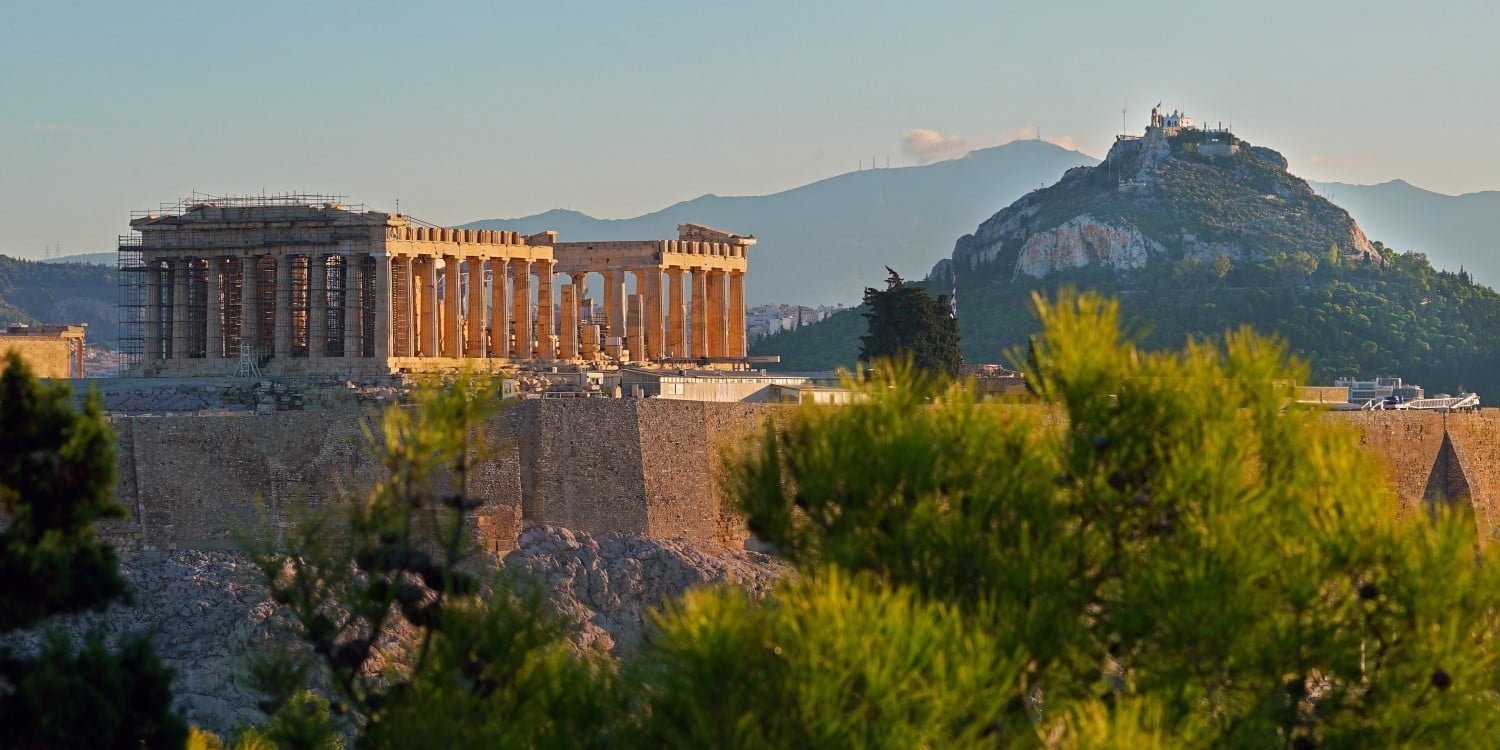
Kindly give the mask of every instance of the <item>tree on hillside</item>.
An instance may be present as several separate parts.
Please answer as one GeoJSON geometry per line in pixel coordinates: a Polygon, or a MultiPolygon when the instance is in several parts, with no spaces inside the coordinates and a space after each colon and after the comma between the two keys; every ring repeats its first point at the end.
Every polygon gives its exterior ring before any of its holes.
{"type": "Polygon", "coordinates": [[[369,432],[369,447],[386,473],[369,491],[352,491],[340,506],[346,517],[310,516],[300,522],[283,545],[269,540],[252,544],[251,554],[266,578],[272,599],[289,609],[306,649],[268,655],[252,668],[270,718],[262,736],[285,748],[336,748],[340,735],[353,734],[359,747],[589,748],[607,744],[606,728],[616,724],[621,710],[612,667],[597,658],[577,658],[567,644],[564,622],[544,607],[540,591],[484,580],[481,557],[468,532],[480,500],[469,493],[470,468],[491,458],[482,439],[482,422],[499,408],[498,381],[467,375],[446,386],[431,385],[417,391],[415,408],[389,407],[369,432]]]}
{"type": "MultiPolygon", "coordinates": [[[[0,373],[0,504],[10,524],[0,535],[0,635],[43,625],[53,616],[101,609],[128,599],[113,550],[95,536],[96,519],[125,516],[125,509],[114,501],[115,443],[96,396],[90,395],[81,413],[73,406],[68,386],[42,384],[13,352],[0,373]]],[[[146,634],[127,637],[119,651],[109,651],[98,635],[89,636],[78,650],[65,633],[44,632],[38,655],[22,655],[8,647],[0,648],[0,722],[7,747],[179,748],[188,736],[185,724],[170,711],[170,673],[158,663],[146,634]]]]}
{"type": "Polygon", "coordinates": [[[867,309],[863,314],[867,321],[867,333],[861,337],[860,360],[864,362],[910,357],[919,370],[957,377],[962,360],[957,323],[946,294],[935,299],[922,287],[905,283],[895,271],[888,268],[889,276],[886,290],[866,288],[863,300],[867,309]]]}

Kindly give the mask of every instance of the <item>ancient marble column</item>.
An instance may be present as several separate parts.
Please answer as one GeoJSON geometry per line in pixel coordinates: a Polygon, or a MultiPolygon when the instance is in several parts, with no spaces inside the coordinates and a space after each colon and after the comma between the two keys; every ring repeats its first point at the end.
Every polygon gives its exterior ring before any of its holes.
{"type": "Polygon", "coordinates": [[[513,359],[532,359],[534,355],[534,345],[531,288],[531,261],[526,259],[513,259],[511,263],[514,280],[513,308],[514,345],[511,355],[513,359]]]}
{"type": "Polygon", "coordinates": [[[172,258],[169,264],[167,284],[169,297],[166,307],[166,320],[163,324],[163,333],[166,337],[166,359],[173,360],[183,359],[184,340],[187,335],[187,274],[183,270],[186,265],[184,258],[172,258]]]}
{"type": "Polygon", "coordinates": [[[644,357],[644,297],[640,294],[628,295],[626,335],[623,347],[628,351],[628,361],[641,361],[644,357]]]}
{"type": "Polygon", "coordinates": [[[683,269],[674,267],[667,269],[668,289],[667,330],[667,340],[666,353],[669,358],[684,358],[688,356],[686,341],[686,309],[683,286],[683,269]]]}
{"type": "Polygon", "coordinates": [[[360,357],[360,321],[363,317],[360,305],[360,274],[366,266],[359,260],[364,256],[347,253],[341,259],[344,270],[344,330],[339,331],[339,349],[342,357],[360,357]]]}
{"type": "Polygon", "coordinates": [[[392,356],[393,344],[393,334],[391,306],[385,302],[391,299],[392,281],[392,257],[383,253],[375,256],[375,274],[374,295],[377,300],[373,334],[374,340],[373,354],[383,368],[385,361],[392,356]]]}
{"type": "Polygon", "coordinates": [[[291,277],[292,273],[290,255],[283,253],[275,257],[275,288],[274,292],[275,308],[274,340],[273,356],[283,360],[291,357],[292,327],[290,309],[292,289],[291,277]]]}
{"type": "Polygon", "coordinates": [[[545,360],[556,360],[555,337],[555,309],[553,300],[554,270],[555,260],[541,260],[536,263],[536,273],[538,281],[537,304],[537,320],[538,358],[545,360]]]}
{"type": "Polygon", "coordinates": [[[724,271],[719,269],[713,269],[708,272],[708,288],[707,292],[708,308],[705,318],[708,327],[707,334],[709,357],[723,357],[727,355],[727,312],[726,275],[724,271]]]}
{"type": "Polygon", "coordinates": [[[469,256],[466,263],[468,281],[467,286],[467,315],[465,319],[465,356],[475,358],[484,357],[485,304],[483,260],[477,256],[469,256]]]}
{"type": "Polygon", "coordinates": [[[463,346],[461,324],[461,278],[459,260],[456,256],[443,256],[444,268],[444,278],[441,356],[454,358],[463,356],[463,346]]]}
{"type": "MultiPolygon", "coordinates": [[[[258,256],[241,257],[241,300],[240,345],[250,348],[253,353],[258,344],[260,295],[264,293],[259,287],[259,271],[258,256]]],[[[230,355],[238,358],[240,351],[233,351],[230,355]]]]}
{"type": "Polygon", "coordinates": [[[491,307],[490,336],[491,356],[499,358],[509,358],[511,349],[511,308],[510,273],[508,260],[500,258],[490,260],[492,303],[491,307]]]}
{"type": "Polygon", "coordinates": [[[327,316],[328,308],[327,281],[327,257],[319,254],[309,255],[309,291],[307,325],[308,358],[312,359],[323,358],[326,354],[328,335],[327,316]]]}
{"type": "Polygon", "coordinates": [[[393,330],[393,348],[396,357],[416,357],[419,346],[418,300],[419,284],[417,277],[417,267],[412,256],[402,256],[390,259],[392,266],[392,282],[393,304],[391,313],[393,330]],[[395,323],[398,317],[402,324],[398,328],[395,323]],[[399,285],[400,296],[395,294],[399,285]],[[400,268],[400,274],[396,273],[396,268],[400,268]],[[399,339],[395,332],[399,330],[399,339]]]}
{"type": "Polygon", "coordinates": [[[360,357],[360,323],[363,319],[363,309],[360,305],[360,276],[366,265],[362,263],[363,255],[349,254],[344,254],[344,357],[360,357]]]}
{"type": "Polygon", "coordinates": [[[731,271],[729,277],[729,347],[728,356],[735,357],[747,356],[746,336],[745,272],[741,271],[731,271]]]}
{"type": "Polygon", "coordinates": [[[439,304],[437,294],[437,275],[436,258],[432,256],[424,256],[419,259],[420,266],[422,293],[420,297],[421,327],[419,342],[419,357],[439,357],[439,304]]]}
{"type": "Polygon", "coordinates": [[[654,361],[662,359],[665,348],[665,337],[663,329],[662,270],[658,267],[652,267],[642,272],[644,276],[643,292],[645,301],[645,339],[643,357],[654,361]]]}
{"type": "Polygon", "coordinates": [[[603,273],[605,286],[604,291],[604,320],[607,337],[623,337],[625,333],[625,274],[620,271],[607,271],[603,273]]]}
{"type": "Polygon", "coordinates": [[[578,354],[579,333],[578,328],[578,308],[576,298],[577,285],[570,283],[561,286],[560,324],[558,358],[568,360],[576,358],[578,354]]]}
{"type": "Polygon", "coordinates": [[[708,296],[707,271],[702,268],[691,269],[692,297],[691,322],[691,346],[692,356],[696,358],[705,358],[710,356],[707,294],[708,296]]]}
{"type": "Polygon", "coordinates": [[[164,353],[162,317],[163,277],[159,260],[147,261],[146,274],[147,295],[145,313],[145,349],[144,364],[148,366],[155,361],[163,358],[164,353]]]}
{"type": "Polygon", "coordinates": [[[205,312],[206,316],[205,337],[205,357],[211,359],[219,359],[225,356],[223,336],[223,310],[221,292],[221,274],[223,259],[211,257],[207,259],[205,274],[205,312]]]}

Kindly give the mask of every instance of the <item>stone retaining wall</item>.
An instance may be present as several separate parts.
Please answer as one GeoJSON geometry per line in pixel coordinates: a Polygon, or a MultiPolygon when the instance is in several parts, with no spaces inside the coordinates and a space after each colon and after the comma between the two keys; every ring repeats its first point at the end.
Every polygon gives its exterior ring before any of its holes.
{"type": "MultiPolygon", "coordinates": [[[[736,543],[743,538],[742,524],[727,516],[715,477],[721,446],[739,444],[781,406],[622,399],[579,399],[554,401],[523,400],[497,417],[484,430],[494,455],[470,473],[471,493],[486,500],[476,513],[475,534],[493,552],[512,548],[522,519],[597,533],[617,531],[704,542],[736,543]]],[[[119,436],[117,496],[130,512],[128,520],[104,524],[103,532],[120,546],[133,549],[229,548],[239,533],[285,528],[306,512],[325,509],[341,488],[368,488],[381,471],[366,449],[360,422],[377,412],[369,411],[286,411],[264,416],[208,416],[118,417],[112,422],[119,436]]]]}
{"type": "MultiPolygon", "coordinates": [[[[650,399],[521,400],[486,427],[486,438],[498,450],[471,474],[474,493],[486,501],[476,514],[475,532],[486,547],[498,553],[512,548],[522,521],[566,527],[589,533],[621,532],[734,545],[746,538],[743,525],[728,508],[721,481],[724,451],[744,450],[771,417],[790,414],[789,407],[761,404],[713,403],[650,399]]],[[[120,438],[118,496],[132,514],[127,521],[108,523],[104,531],[122,546],[141,549],[220,548],[232,546],[235,533],[263,527],[283,528],[309,509],[325,508],[339,487],[368,487],[380,471],[363,447],[359,410],[283,411],[265,416],[119,417],[114,422],[120,438]]],[[[1492,411],[1447,415],[1429,412],[1334,413],[1328,416],[1359,429],[1365,446],[1381,455],[1398,500],[1397,514],[1409,514],[1438,498],[1474,507],[1485,539],[1500,532],[1500,413],[1492,411]]]]}

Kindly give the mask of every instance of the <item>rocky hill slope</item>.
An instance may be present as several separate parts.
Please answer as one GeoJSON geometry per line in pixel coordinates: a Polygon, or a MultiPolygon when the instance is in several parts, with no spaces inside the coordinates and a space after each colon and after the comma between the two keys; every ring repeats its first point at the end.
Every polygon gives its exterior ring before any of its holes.
{"type": "MultiPolygon", "coordinates": [[[[1423,253],[1400,252],[1369,240],[1351,217],[1286,170],[1285,160],[1272,150],[1238,142],[1238,153],[1205,154],[1205,133],[1188,131],[1120,142],[1100,166],[1070,170],[1057,184],[1025,195],[957,241],[952,257],[938,262],[925,282],[935,294],[957,287],[961,344],[967,361],[1018,364],[1016,352],[1038,328],[1028,311],[1032,292],[1050,294],[1064,284],[1094,290],[1119,298],[1126,320],[1147,348],[1179,347],[1189,339],[1211,339],[1241,325],[1281,337],[1292,351],[1310,364],[1314,382],[1330,382],[1337,376],[1399,376],[1438,392],[1476,391],[1490,400],[1500,399],[1500,346],[1491,333],[1500,329],[1500,295],[1467,274],[1435,268],[1423,253]]],[[[847,366],[854,361],[865,322],[854,309],[817,324],[756,343],[750,353],[782,355],[782,368],[795,370],[847,366]]]]}
{"type": "MultiPolygon", "coordinates": [[[[151,632],[158,657],[174,672],[173,692],[180,709],[192,724],[223,734],[262,717],[245,672],[248,656],[289,643],[286,630],[290,620],[280,607],[269,600],[261,575],[247,558],[234,552],[182,551],[142,553],[122,561],[122,574],[135,590],[134,606],[115,606],[104,613],[65,617],[62,626],[77,637],[92,628],[100,628],[109,643],[130,632],[151,632]]],[[[502,563],[507,572],[541,583],[551,594],[550,602],[577,624],[573,639],[576,647],[623,653],[642,640],[650,611],[696,585],[723,584],[739,587],[755,598],[763,597],[790,569],[770,557],[741,550],[698,548],[682,543],[625,534],[590,535],[553,527],[529,528],[502,563]]],[[[36,646],[36,633],[9,636],[6,641],[25,650],[36,646]]],[[[396,643],[411,639],[412,633],[399,634],[396,643]]]]}
{"type": "MultiPolygon", "coordinates": [[[[1317,194],[1306,182],[1287,171],[1287,160],[1274,150],[1234,141],[1235,154],[1209,155],[1204,130],[1151,128],[1143,138],[1118,140],[1102,164],[1069,170],[1056,184],[1027,194],[981,224],[976,232],[959,238],[951,259],[952,271],[1013,279],[1022,275],[1040,279],[1058,271],[1100,266],[1122,272],[1144,268],[1150,262],[1193,258],[1213,262],[1221,255],[1234,264],[1303,252],[1318,258],[1332,250],[1350,261],[1379,260],[1369,240],[1347,212],[1317,194]]],[[[946,278],[949,265],[940,263],[932,277],[946,278]]]]}

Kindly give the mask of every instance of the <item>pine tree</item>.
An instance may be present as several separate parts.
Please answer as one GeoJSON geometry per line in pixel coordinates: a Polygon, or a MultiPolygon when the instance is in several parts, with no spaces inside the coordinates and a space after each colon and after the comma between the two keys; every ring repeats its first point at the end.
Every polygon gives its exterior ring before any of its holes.
{"type": "Polygon", "coordinates": [[[860,360],[864,362],[910,357],[919,370],[957,377],[962,360],[957,323],[951,312],[947,295],[934,298],[920,286],[906,284],[896,272],[887,268],[890,273],[885,291],[867,287],[863,299],[868,310],[862,314],[867,319],[868,331],[861,339],[860,360]]]}
{"type": "MultiPolygon", "coordinates": [[[[1024,665],[1018,673],[995,669],[985,693],[1010,697],[998,710],[973,710],[972,720],[993,728],[987,747],[1316,747],[1487,746],[1500,731],[1494,699],[1500,689],[1500,634],[1492,614],[1500,608],[1500,578],[1494,545],[1480,545],[1473,519],[1440,506],[1398,520],[1396,500],[1352,429],[1288,405],[1291,382],[1305,382],[1305,371],[1278,344],[1245,331],[1228,333],[1222,345],[1195,344],[1180,352],[1144,352],[1120,333],[1118,305],[1095,297],[1064,294],[1056,303],[1036,302],[1043,329],[1029,356],[1038,405],[1021,409],[982,405],[969,388],[878,364],[856,402],[836,408],[806,407],[797,419],[768,430],[760,450],[736,469],[730,483],[756,536],[793,560],[805,582],[842,570],[959,610],[990,647],[1024,665]]],[[[782,645],[762,628],[739,643],[782,645]]],[[[963,661],[961,636],[936,652],[963,661]]],[[[833,674],[808,668],[798,674],[811,683],[833,674]]],[[[867,620],[828,612],[828,622],[867,620]]],[[[793,707],[771,708],[767,722],[793,707]]]]}
{"type": "MultiPolygon", "coordinates": [[[[114,438],[95,395],[88,398],[81,413],[73,406],[68,386],[42,384],[16,354],[10,353],[0,374],[0,504],[10,524],[0,536],[0,635],[45,624],[53,616],[102,609],[129,598],[113,549],[97,538],[93,523],[100,518],[123,517],[126,511],[112,497],[115,473],[114,438]]],[[[89,636],[80,650],[62,632],[46,632],[38,655],[24,656],[0,647],[0,723],[9,747],[180,747],[188,736],[184,722],[170,711],[170,673],[157,662],[146,634],[127,638],[119,651],[109,651],[97,635],[89,636]]]]}

